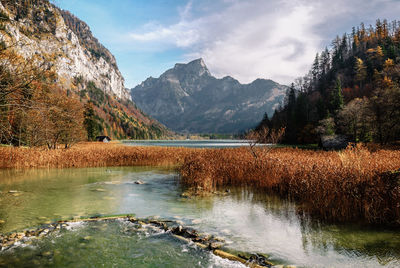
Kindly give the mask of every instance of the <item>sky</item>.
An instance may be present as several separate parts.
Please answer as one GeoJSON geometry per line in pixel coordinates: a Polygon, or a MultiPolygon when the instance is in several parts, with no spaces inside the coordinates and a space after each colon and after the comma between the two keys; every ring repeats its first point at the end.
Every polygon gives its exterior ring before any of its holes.
{"type": "Polygon", "coordinates": [[[272,79],[279,83],[288,85],[296,78],[308,72],[316,53],[329,46],[336,35],[341,35],[363,22],[367,25],[375,23],[378,18],[390,21],[400,19],[400,0],[181,0],[54,0],[56,5],[71,12],[89,25],[95,37],[115,55],[119,68],[125,79],[125,87],[132,88],[150,76],[157,77],[177,63],[184,63],[202,57],[211,73],[220,78],[228,75],[237,79],[242,83],[249,83],[258,78],[272,79]]]}

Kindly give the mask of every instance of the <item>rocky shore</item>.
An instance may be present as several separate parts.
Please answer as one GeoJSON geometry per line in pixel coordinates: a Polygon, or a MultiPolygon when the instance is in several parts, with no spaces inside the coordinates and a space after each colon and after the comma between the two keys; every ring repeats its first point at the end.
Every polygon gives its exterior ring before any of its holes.
{"type": "MultiPolygon", "coordinates": [[[[198,247],[210,251],[214,254],[222,258],[242,263],[249,267],[285,267],[281,265],[275,265],[269,261],[267,255],[259,253],[255,253],[241,252],[226,248],[224,239],[210,235],[200,233],[194,229],[182,226],[177,221],[155,219],[151,218],[143,219],[138,219],[132,216],[125,215],[123,216],[116,216],[96,217],[55,222],[50,224],[43,225],[37,228],[29,229],[19,232],[15,232],[7,234],[0,234],[0,251],[6,251],[18,246],[31,244],[33,239],[39,239],[64,229],[68,229],[71,224],[79,222],[104,221],[115,221],[120,220],[132,223],[138,230],[142,228],[157,228],[169,233],[178,240],[188,243],[193,243],[198,247]]],[[[284,266],[288,268],[293,266],[284,266]]]]}

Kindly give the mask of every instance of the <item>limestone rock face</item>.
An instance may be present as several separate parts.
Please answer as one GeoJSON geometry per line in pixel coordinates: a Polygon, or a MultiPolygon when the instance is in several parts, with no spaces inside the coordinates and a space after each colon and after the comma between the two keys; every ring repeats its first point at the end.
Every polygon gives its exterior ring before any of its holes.
{"type": "Polygon", "coordinates": [[[155,118],[172,130],[181,132],[200,133],[236,133],[255,126],[261,121],[266,111],[271,117],[274,111],[283,101],[287,87],[270,80],[258,79],[249,84],[241,84],[235,79],[229,76],[219,79],[212,76],[202,59],[198,59],[186,64],[176,64],[173,69],[168,70],[158,78],[149,78],[131,90],[132,99],[141,110],[155,118]]]}
{"type": "Polygon", "coordinates": [[[130,99],[130,95],[124,86],[124,80],[117,66],[114,56],[94,38],[87,24],[65,11],[61,10],[46,0],[39,0],[27,2],[22,0],[0,0],[0,11],[8,16],[7,20],[1,20],[0,40],[4,41],[9,46],[13,46],[18,53],[27,59],[35,61],[39,64],[44,64],[46,68],[55,71],[58,75],[59,82],[68,88],[74,80],[78,78],[94,82],[96,86],[108,94],[113,95],[120,99],[130,99]]]}

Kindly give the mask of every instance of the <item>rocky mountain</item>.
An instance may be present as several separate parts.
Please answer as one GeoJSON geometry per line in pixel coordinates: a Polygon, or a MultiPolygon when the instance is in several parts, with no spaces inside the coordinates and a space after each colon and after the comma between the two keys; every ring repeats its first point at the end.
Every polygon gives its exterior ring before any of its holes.
{"type": "Polygon", "coordinates": [[[149,114],[173,130],[181,132],[200,133],[236,133],[254,127],[263,117],[266,112],[270,115],[283,101],[287,87],[270,80],[258,79],[249,84],[241,84],[235,79],[229,76],[219,79],[213,77],[202,59],[198,59],[186,64],[176,64],[174,68],[168,70],[158,78],[149,78],[131,90],[131,96],[140,109],[149,114]]]}
{"type": "Polygon", "coordinates": [[[81,21],[66,11],[63,11],[51,4],[46,0],[1,0],[0,9],[8,20],[3,20],[1,38],[8,44],[12,44],[17,51],[24,57],[47,65],[47,68],[52,68],[59,74],[60,80],[67,86],[76,77],[81,76],[90,81],[94,81],[97,87],[102,89],[109,94],[114,94],[119,98],[129,98],[129,95],[124,86],[124,80],[117,66],[114,56],[94,38],[87,24],[81,21]]]}
{"type": "Polygon", "coordinates": [[[0,0],[0,41],[1,49],[11,49],[26,61],[33,62],[45,70],[56,73],[55,82],[62,88],[79,96],[83,104],[89,101],[95,104],[96,114],[98,121],[99,134],[107,135],[117,138],[157,138],[165,133],[166,128],[140,111],[131,100],[129,92],[124,85],[124,79],[119,70],[114,56],[93,36],[88,25],[67,11],[61,10],[47,0],[0,0]]]}

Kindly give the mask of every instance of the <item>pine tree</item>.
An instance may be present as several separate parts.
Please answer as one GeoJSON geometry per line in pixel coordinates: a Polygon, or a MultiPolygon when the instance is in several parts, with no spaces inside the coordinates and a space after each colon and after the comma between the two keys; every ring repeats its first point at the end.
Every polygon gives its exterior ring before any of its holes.
{"type": "Polygon", "coordinates": [[[317,83],[315,82],[319,79],[320,69],[319,59],[319,55],[317,52],[312,68],[312,78],[314,83],[317,83]]]}
{"type": "Polygon", "coordinates": [[[95,113],[92,102],[87,102],[89,103],[85,104],[84,117],[84,125],[86,129],[87,133],[87,137],[89,141],[94,141],[98,133],[97,122],[96,118],[95,117],[95,113]]]}
{"type": "Polygon", "coordinates": [[[272,123],[267,113],[265,113],[261,122],[260,123],[255,129],[257,131],[261,130],[263,128],[267,127],[268,129],[272,129],[272,123]]]}
{"type": "Polygon", "coordinates": [[[332,91],[330,99],[330,112],[334,114],[343,106],[343,101],[342,90],[341,81],[339,77],[336,80],[336,85],[334,90],[332,91]]]}

